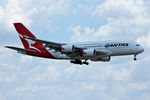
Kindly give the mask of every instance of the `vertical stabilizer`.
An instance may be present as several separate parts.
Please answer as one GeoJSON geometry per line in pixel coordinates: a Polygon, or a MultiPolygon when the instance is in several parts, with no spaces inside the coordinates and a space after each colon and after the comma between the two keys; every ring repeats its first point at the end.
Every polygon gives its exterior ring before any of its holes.
{"type": "Polygon", "coordinates": [[[32,38],[36,38],[22,23],[14,23],[15,28],[18,33],[23,45],[25,49],[33,49],[37,51],[42,52],[40,51],[43,46],[43,44],[38,42],[33,41],[28,39],[29,37],[32,38]]]}

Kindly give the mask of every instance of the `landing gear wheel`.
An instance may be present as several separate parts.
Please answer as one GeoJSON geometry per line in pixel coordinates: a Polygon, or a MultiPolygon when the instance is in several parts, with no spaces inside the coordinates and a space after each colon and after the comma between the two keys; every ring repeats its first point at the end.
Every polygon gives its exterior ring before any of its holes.
{"type": "Polygon", "coordinates": [[[83,64],[89,65],[89,63],[85,61],[84,60],[83,64]]]}
{"type": "Polygon", "coordinates": [[[138,58],[134,58],[134,61],[138,60],[136,59],[138,58]]]}
{"type": "Polygon", "coordinates": [[[70,63],[74,63],[74,61],[70,61],[70,63]]]}
{"type": "Polygon", "coordinates": [[[86,64],[87,65],[89,65],[88,61],[86,64]]]}
{"type": "Polygon", "coordinates": [[[71,60],[70,63],[82,65],[83,64],[88,65],[90,64],[86,61],[82,62],[81,60],[77,59],[75,60],[71,60]]]}
{"type": "Polygon", "coordinates": [[[138,60],[137,59],[135,54],[134,57],[134,61],[138,60]]]}
{"type": "Polygon", "coordinates": [[[71,60],[70,63],[77,64],[83,65],[81,64],[83,64],[81,60],[75,59],[77,60],[71,60]]]}

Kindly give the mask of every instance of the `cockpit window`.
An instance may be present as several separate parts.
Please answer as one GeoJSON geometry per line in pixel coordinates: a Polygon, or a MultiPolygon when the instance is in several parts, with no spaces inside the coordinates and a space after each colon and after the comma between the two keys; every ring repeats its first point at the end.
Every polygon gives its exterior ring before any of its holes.
{"type": "Polygon", "coordinates": [[[141,46],[138,44],[136,44],[136,46],[141,46]]]}

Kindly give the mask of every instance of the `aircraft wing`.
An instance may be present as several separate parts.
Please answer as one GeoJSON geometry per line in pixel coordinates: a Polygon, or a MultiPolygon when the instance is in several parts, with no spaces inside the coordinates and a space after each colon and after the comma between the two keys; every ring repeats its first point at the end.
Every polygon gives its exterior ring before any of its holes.
{"type": "MultiPolygon", "coordinates": [[[[45,44],[44,48],[45,47],[49,47],[51,49],[55,49],[53,50],[60,51],[61,49],[62,44],[63,45],[67,45],[63,43],[59,43],[47,41],[35,38],[29,38],[31,37],[27,38],[27,39],[38,42],[45,44]]],[[[82,51],[83,49],[78,47],[74,47],[75,52],[74,50],[75,53],[80,53],[81,49],[82,51]]],[[[71,53],[67,53],[65,54],[69,54],[71,53]]],[[[63,51],[62,53],[64,53],[63,51]]]]}
{"type": "Polygon", "coordinates": [[[39,42],[45,44],[45,47],[49,47],[56,50],[62,46],[60,45],[66,45],[63,43],[57,43],[43,40],[34,38],[26,38],[37,42],[39,42]]]}
{"type": "Polygon", "coordinates": [[[33,53],[37,51],[25,49],[16,47],[8,46],[4,46],[7,48],[15,50],[19,52],[28,52],[33,53]]]}

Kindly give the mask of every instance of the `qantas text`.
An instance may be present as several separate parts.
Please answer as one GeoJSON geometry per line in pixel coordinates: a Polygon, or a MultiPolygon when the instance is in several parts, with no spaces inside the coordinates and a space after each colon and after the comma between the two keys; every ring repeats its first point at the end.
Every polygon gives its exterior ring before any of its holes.
{"type": "Polygon", "coordinates": [[[105,46],[106,48],[111,47],[124,47],[129,45],[129,43],[114,43],[110,44],[106,44],[105,46]]]}

